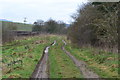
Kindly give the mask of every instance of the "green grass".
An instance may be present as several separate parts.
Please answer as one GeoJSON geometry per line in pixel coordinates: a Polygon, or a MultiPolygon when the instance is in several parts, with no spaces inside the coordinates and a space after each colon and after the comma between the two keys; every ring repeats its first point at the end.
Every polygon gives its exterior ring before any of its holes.
{"type": "Polygon", "coordinates": [[[88,65],[89,69],[90,68],[100,76],[100,77],[105,78],[114,78],[118,77],[118,57],[117,53],[106,52],[98,50],[99,49],[91,48],[80,48],[82,49],[74,47],[73,46],[71,43],[67,43],[69,44],[65,47],[68,51],[70,51],[72,55],[73,55],[79,60],[85,61],[88,65]]]}
{"type": "Polygon", "coordinates": [[[60,40],[63,40],[59,38],[58,40],[57,38],[57,43],[53,46],[50,48],[49,55],[50,69],[50,78],[82,78],[82,76],[79,70],[75,65],[71,59],[70,60],[69,56],[67,56],[61,48],[63,45],[62,41],[60,40]]]}
{"type": "Polygon", "coordinates": [[[25,38],[24,40],[17,40],[11,43],[9,43],[5,44],[2,48],[3,48],[2,54],[3,68],[2,66],[3,70],[3,76],[1,77],[6,78],[20,78],[18,77],[25,78],[29,78],[34,70],[36,65],[41,57],[43,52],[43,49],[47,46],[51,44],[54,40],[55,36],[54,38],[54,35],[50,35],[46,36],[46,35],[41,36],[43,35],[39,36],[25,38]],[[17,60],[18,58],[23,60],[23,64],[22,65],[20,64],[16,64],[12,66],[8,67],[7,64],[11,62],[13,60],[17,60]],[[26,49],[25,47],[27,44],[28,48],[26,49]],[[22,54],[21,55],[21,56],[18,55],[22,54]]]}
{"type": "MultiPolygon", "coordinates": [[[[57,40],[57,44],[53,45],[55,46],[50,47],[49,52],[50,71],[50,78],[83,78],[83,76],[70,58],[62,51],[61,47],[63,46],[62,39],[65,39],[65,36],[51,35],[42,35],[38,36],[30,37],[22,38],[24,39],[14,41],[10,43],[6,43],[3,47],[2,45],[2,50],[1,49],[0,51],[2,51],[2,60],[3,66],[2,65],[3,74],[2,78],[20,78],[18,77],[25,78],[29,78],[34,70],[36,65],[41,57],[44,48],[49,45],[55,40],[57,40]],[[16,59],[21,59],[23,60],[23,64],[16,64],[10,67],[7,66],[7,64],[11,62],[13,60],[18,60],[16,59]],[[27,48],[25,47],[26,45],[27,47],[27,48]]],[[[90,68],[100,76],[100,77],[105,78],[114,78],[118,76],[118,56],[119,55],[108,52],[101,51],[94,48],[77,48],[72,45],[69,41],[65,41],[68,43],[66,47],[65,45],[66,50],[67,50],[79,60],[85,61],[88,65],[89,69],[90,68]]],[[[1,62],[1,58],[0,60],[1,62]]],[[[1,56],[1,53],[0,54],[1,56]]]]}
{"type": "Polygon", "coordinates": [[[32,29],[33,25],[31,24],[27,24],[19,23],[15,23],[17,27],[17,30],[20,31],[32,31],[32,29]]]}
{"type": "Polygon", "coordinates": [[[32,29],[33,25],[31,24],[27,24],[14,22],[0,21],[0,24],[2,22],[2,25],[0,25],[0,29],[2,26],[2,28],[7,29],[13,29],[11,28],[16,27],[16,30],[19,31],[32,31],[32,29]]]}

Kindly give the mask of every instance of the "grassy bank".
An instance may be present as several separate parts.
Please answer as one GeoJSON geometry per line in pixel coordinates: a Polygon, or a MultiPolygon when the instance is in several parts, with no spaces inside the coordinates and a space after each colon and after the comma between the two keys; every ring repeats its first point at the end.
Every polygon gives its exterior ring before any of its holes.
{"type": "Polygon", "coordinates": [[[31,24],[27,24],[14,22],[1,21],[0,22],[1,24],[2,22],[2,28],[9,29],[9,28],[12,29],[13,27],[16,28],[17,31],[32,31],[32,29],[33,25],[31,24]]]}
{"type": "Polygon", "coordinates": [[[69,56],[68,56],[63,52],[65,51],[62,51],[61,47],[63,46],[62,37],[57,38],[59,37],[55,38],[57,39],[57,43],[53,46],[50,48],[49,56],[50,68],[50,78],[82,78],[82,76],[79,70],[75,65],[71,59],[70,60],[69,56]]]}
{"type": "Polygon", "coordinates": [[[25,78],[29,78],[35,68],[35,67],[42,55],[43,51],[44,48],[49,45],[54,41],[54,35],[39,35],[41,36],[29,37],[25,38],[21,40],[17,40],[11,43],[8,43],[2,47],[2,61],[3,67],[2,65],[3,72],[3,76],[1,77],[6,78],[20,78],[18,77],[25,78]],[[19,60],[17,61],[22,60],[22,64],[19,62],[15,63],[17,64],[12,64],[10,65],[11,62],[15,61],[19,60]]]}
{"type": "Polygon", "coordinates": [[[65,48],[73,55],[79,60],[85,61],[88,65],[89,69],[90,68],[100,76],[100,77],[105,78],[114,78],[118,77],[118,67],[119,69],[118,64],[118,54],[109,52],[105,52],[94,48],[80,48],[82,49],[74,47],[71,43],[68,43],[66,47],[65,48]]]}

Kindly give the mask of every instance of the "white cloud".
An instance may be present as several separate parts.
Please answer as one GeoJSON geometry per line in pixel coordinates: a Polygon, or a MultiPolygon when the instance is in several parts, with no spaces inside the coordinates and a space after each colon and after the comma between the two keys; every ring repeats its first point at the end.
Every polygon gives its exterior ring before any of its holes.
{"type": "Polygon", "coordinates": [[[0,0],[0,11],[3,11],[0,14],[0,18],[10,19],[8,20],[23,22],[23,18],[26,17],[28,18],[28,22],[34,23],[33,22],[38,19],[47,20],[51,17],[52,18],[56,20],[62,20],[66,22],[69,22],[71,18],[70,19],[70,15],[74,13],[78,7],[78,5],[81,5],[83,1],[84,2],[87,2],[87,0],[0,0]]]}

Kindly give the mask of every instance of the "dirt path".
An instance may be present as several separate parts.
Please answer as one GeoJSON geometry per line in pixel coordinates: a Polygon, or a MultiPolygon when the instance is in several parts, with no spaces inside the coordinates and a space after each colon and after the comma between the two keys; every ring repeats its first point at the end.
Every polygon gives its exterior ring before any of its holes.
{"type": "Polygon", "coordinates": [[[63,51],[72,59],[74,63],[79,69],[82,74],[83,74],[84,78],[99,78],[99,77],[96,73],[92,72],[89,68],[88,70],[86,63],[82,61],[77,60],[72,54],[71,56],[71,53],[67,51],[64,47],[66,44],[67,43],[63,40],[61,41],[65,44],[62,48],[63,51]]]}
{"type": "MultiPolygon", "coordinates": [[[[48,54],[50,46],[49,46],[45,48],[43,52],[43,54],[41,58],[36,66],[36,67],[30,78],[32,80],[34,77],[34,80],[38,79],[39,77],[40,79],[41,80],[45,78],[47,80],[48,80],[49,76],[49,64],[48,66],[49,63],[48,58],[48,54]]],[[[56,41],[55,41],[50,45],[52,46],[56,44],[56,41]]]]}
{"type": "Polygon", "coordinates": [[[39,78],[43,79],[41,78],[48,78],[49,77],[48,74],[48,52],[50,47],[48,47],[50,46],[46,47],[43,53],[42,57],[39,61],[33,73],[32,74],[31,78],[35,78],[35,79],[39,78]]]}

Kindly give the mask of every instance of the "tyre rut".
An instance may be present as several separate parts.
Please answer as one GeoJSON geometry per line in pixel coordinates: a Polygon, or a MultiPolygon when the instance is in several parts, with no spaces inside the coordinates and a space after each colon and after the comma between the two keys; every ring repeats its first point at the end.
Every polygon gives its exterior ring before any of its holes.
{"type": "MultiPolygon", "coordinates": [[[[30,79],[31,80],[34,78],[34,80],[38,79],[39,77],[40,79],[41,80],[45,78],[47,80],[48,80],[49,76],[49,65],[48,61],[49,63],[48,58],[48,56],[49,52],[48,54],[50,46],[47,46],[44,50],[41,58],[36,66],[36,67],[31,76],[30,79]]],[[[55,45],[56,41],[55,41],[51,44],[52,47],[54,43],[55,45]]]]}
{"type": "Polygon", "coordinates": [[[84,77],[85,78],[99,78],[99,76],[91,70],[87,68],[87,66],[85,62],[84,61],[80,61],[76,59],[72,54],[71,56],[71,53],[67,51],[64,47],[66,44],[66,43],[63,39],[62,41],[64,44],[64,46],[62,46],[62,50],[69,56],[76,66],[80,71],[84,77]]]}

